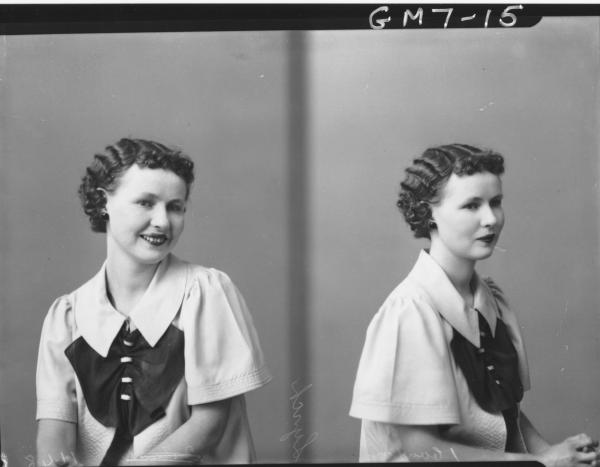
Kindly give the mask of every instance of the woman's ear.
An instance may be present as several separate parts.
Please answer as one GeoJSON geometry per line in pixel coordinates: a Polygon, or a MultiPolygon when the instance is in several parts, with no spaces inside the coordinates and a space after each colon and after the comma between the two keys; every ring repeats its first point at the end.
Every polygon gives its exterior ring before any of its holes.
{"type": "Polygon", "coordinates": [[[108,202],[109,197],[109,193],[105,188],[99,187],[95,189],[96,190],[100,198],[104,200],[105,204],[108,202]]]}
{"type": "Polygon", "coordinates": [[[106,216],[106,220],[108,218],[107,209],[108,204],[109,200],[109,192],[105,189],[101,187],[96,188],[99,198],[103,200],[104,204],[102,210],[103,216],[106,216]]]}

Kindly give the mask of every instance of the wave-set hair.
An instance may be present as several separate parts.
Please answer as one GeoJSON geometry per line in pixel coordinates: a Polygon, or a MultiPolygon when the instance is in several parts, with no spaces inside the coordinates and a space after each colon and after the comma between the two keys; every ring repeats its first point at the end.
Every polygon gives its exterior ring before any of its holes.
{"type": "Polygon", "coordinates": [[[104,153],[94,155],[93,162],[86,168],[86,172],[77,191],[85,213],[89,218],[92,231],[97,232],[106,232],[106,219],[104,215],[106,203],[105,191],[111,194],[117,188],[120,177],[131,167],[135,164],[142,168],[161,169],[170,171],[178,175],[186,184],[186,199],[189,194],[190,188],[194,180],[194,165],[191,159],[180,151],[151,140],[123,138],[113,145],[107,146],[104,153]]]}
{"type": "Polygon", "coordinates": [[[453,173],[460,176],[486,172],[499,176],[504,173],[504,157],[496,152],[464,144],[449,144],[426,149],[421,156],[413,160],[413,164],[405,170],[406,174],[405,179],[400,183],[401,189],[396,203],[414,234],[416,238],[430,238],[432,214],[430,205],[437,201],[441,189],[453,173]]]}

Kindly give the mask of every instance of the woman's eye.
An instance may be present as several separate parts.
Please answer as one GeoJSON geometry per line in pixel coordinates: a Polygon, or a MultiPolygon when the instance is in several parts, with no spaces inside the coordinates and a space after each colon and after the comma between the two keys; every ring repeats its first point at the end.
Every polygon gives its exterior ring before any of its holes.
{"type": "Polygon", "coordinates": [[[474,210],[478,208],[478,204],[476,203],[469,203],[463,206],[466,209],[470,210],[474,210]]]}
{"type": "Polygon", "coordinates": [[[170,205],[170,209],[171,211],[180,213],[181,212],[185,212],[185,206],[181,204],[178,203],[170,205]]]}
{"type": "Polygon", "coordinates": [[[138,201],[138,204],[143,207],[150,207],[152,206],[152,202],[148,200],[142,200],[138,201]]]}
{"type": "Polygon", "coordinates": [[[495,199],[491,201],[490,204],[491,207],[500,207],[502,204],[502,200],[500,199],[495,199]]]}

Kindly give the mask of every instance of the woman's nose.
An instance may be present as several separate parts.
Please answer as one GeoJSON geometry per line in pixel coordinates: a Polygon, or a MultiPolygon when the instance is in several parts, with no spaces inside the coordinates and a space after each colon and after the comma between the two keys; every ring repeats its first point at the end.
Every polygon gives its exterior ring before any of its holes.
{"type": "Polygon", "coordinates": [[[495,211],[489,205],[485,205],[482,209],[482,225],[494,225],[498,222],[498,218],[495,211]]]}
{"type": "Polygon", "coordinates": [[[158,227],[164,227],[168,226],[169,222],[169,218],[168,217],[166,208],[160,205],[156,205],[153,210],[152,217],[152,225],[158,227]]]}

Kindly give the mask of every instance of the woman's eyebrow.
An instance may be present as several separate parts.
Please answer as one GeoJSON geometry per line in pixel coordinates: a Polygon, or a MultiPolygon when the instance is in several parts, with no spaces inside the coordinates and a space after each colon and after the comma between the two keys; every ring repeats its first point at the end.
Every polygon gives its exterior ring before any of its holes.
{"type": "MultiPolygon", "coordinates": [[[[142,192],[137,195],[137,197],[141,198],[145,198],[158,199],[161,197],[155,193],[151,192],[142,192]]],[[[166,202],[185,202],[185,198],[175,197],[175,198],[170,199],[166,202]]]]}
{"type": "Polygon", "coordinates": [[[472,197],[465,198],[461,201],[464,203],[475,201],[480,201],[484,198],[477,196],[470,196],[472,197]]]}
{"type": "Polygon", "coordinates": [[[154,193],[150,192],[142,192],[137,195],[140,197],[148,197],[155,198],[159,197],[154,193]]]}
{"type": "MultiPolygon", "coordinates": [[[[463,202],[476,201],[481,201],[485,199],[484,197],[477,196],[473,196],[464,199],[463,202]]],[[[501,193],[489,197],[491,198],[489,199],[502,198],[505,196],[501,193]]]]}

